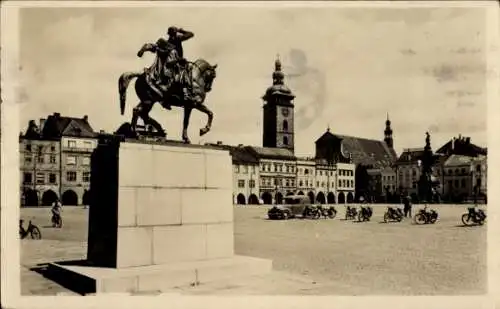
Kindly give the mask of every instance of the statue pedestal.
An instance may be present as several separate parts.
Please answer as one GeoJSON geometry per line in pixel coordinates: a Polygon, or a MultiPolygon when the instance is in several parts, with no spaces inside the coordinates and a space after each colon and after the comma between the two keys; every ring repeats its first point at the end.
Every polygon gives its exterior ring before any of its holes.
{"type": "Polygon", "coordinates": [[[134,141],[121,141],[112,138],[106,141],[101,141],[92,158],[91,192],[87,261],[79,265],[68,263],[54,263],[50,265],[53,275],[73,282],[74,288],[82,293],[164,291],[177,286],[193,285],[236,276],[263,274],[272,270],[272,261],[234,255],[232,187],[232,162],[228,152],[203,146],[187,145],[175,142],[155,143],[146,143],[134,141]]]}

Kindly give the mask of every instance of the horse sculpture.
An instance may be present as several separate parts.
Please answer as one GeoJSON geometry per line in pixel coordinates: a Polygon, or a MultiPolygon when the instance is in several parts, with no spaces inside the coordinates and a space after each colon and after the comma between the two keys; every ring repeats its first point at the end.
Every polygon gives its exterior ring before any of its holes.
{"type": "Polygon", "coordinates": [[[126,92],[131,80],[137,78],[135,85],[135,90],[140,102],[133,110],[132,121],[131,119],[130,128],[135,136],[137,136],[137,122],[138,118],[142,119],[145,125],[151,125],[161,136],[167,136],[162,127],[156,120],[149,116],[150,111],[156,102],[167,102],[172,106],[184,107],[184,113],[182,140],[186,143],[191,143],[188,134],[188,129],[190,117],[192,109],[198,110],[204,113],[209,117],[206,126],[200,129],[200,136],[205,135],[211,128],[213,117],[213,113],[204,103],[207,93],[211,91],[213,82],[216,77],[216,69],[217,65],[212,65],[203,59],[199,59],[194,62],[187,63],[187,71],[192,89],[192,100],[184,100],[176,84],[173,85],[165,97],[161,95],[149,85],[145,72],[127,72],[122,74],[119,78],[118,84],[119,88],[121,116],[124,114],[126,101],[126,92]]]}

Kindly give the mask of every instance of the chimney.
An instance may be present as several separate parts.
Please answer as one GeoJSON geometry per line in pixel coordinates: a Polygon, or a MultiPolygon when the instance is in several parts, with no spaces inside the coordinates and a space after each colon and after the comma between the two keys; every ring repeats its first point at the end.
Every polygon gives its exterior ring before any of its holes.
{"type": "Polygon", "coordinates": [[[221,145],[224,143],[221,141],[217,141],[217,145],[221,145]]]}
{"type": "Polygon", "coordinates": [[[88,115],[84,115],[83,120],[86,122],[88,122],[88,115]]]}
{"type": "Polygon", "coordinates": [[[42,118],[40,118],[39,123],[39,127],[40,131],[42,131],[45,123],[46,119],[42,118]]]}
{"type": "Polygon", "coordinates": [[[243,144],[239,144],[238,147],[243,147],[243,144]]]}
{"type": "Polygon", "coordinates": [[[451,143],[451,150],[454,150],[455,146],[455,137],[453,137],[451,143]]]}
{"type": "Polygon", "coordinates": [[[101,134],[105,134],[105,131],[101,129],[99,132],[101,134]]]}
{"type": "Polygon", "coordinates": [[[60,113],[56,112],[54,112],[53,115],[55,118],[59,118],[60,117],[60,113]]]}
{"type": "Polygon", "coordinates": [[[471,137],[470,139],[470,137],[466,137],[465,141],[466,139],[466,144],[470,144],[471,137]]]}

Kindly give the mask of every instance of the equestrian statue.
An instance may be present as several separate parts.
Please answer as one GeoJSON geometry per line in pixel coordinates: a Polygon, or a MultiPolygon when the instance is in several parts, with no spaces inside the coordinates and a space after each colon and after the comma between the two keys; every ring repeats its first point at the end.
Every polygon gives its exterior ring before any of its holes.
{"type": "Polygon", "coordinates": [[[192,32],[172,26],[167,29],[168,39],[161,38],[155,43],[145,43],[136,55],[141,58],[145,52],[150,52],[156,55],[154,62],[150,67],[138,72],[127,72],[122,74],[118,81],[121,115],[125,114],[126,92],[131,79],[137,78],[135,82],[135,90],[140,102],[133,110],[131,124],[125,124],[117,131],[127,131],[130,138],[139,136],[137,121],[141,118],[145,126],[150,126],[155,129],[158,136],[166,137],[166,133],[160,124],[148,115],[156,102],[160,103],[166,110],[171,110],[171,106],[184,107],[184,113],[182,139],[186,143],[190,143],[187,131],[192,110],[196,109],[206,114],[208,118],[206,126],[200,129],[200,137],[210,131],[214,113],[204,104],[207,93],[211,91],[213,82],[216,77],[216,65],[212,65],[202,58],[189,63],[184,57],[183,53],[182,42],[195,36],[192,32]]]}

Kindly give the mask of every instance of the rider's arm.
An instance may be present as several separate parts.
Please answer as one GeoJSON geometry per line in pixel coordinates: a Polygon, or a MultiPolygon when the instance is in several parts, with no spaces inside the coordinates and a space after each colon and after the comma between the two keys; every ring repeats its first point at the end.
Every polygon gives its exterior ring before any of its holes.
{"type": "Polygon", "coordinates": [[[149,43],[145,43],[147,44],[144,44],[137,54],[140,57],[142,57],[143,53],[147,51],[154,53],[155,53],[157,48],[157,44],[149,43]]]}
{"type": "Polygon", "coordinates": [[[194,33],[189,31],[183,30],[185,29],[180,28],[178,31],[177,36],[179,40],[184,41],[185,41],[194,37],[194,33]]]}

